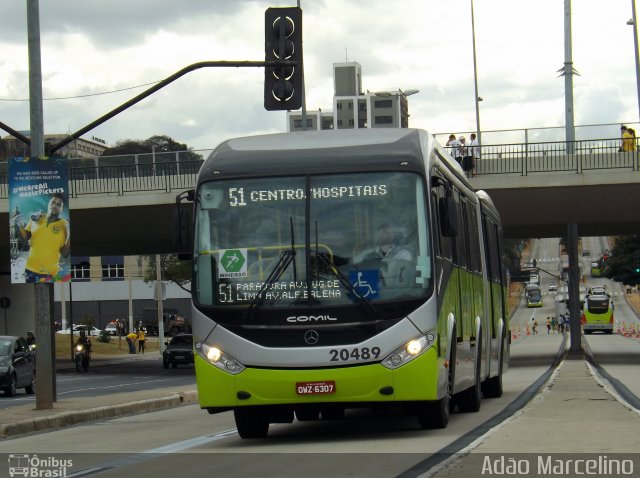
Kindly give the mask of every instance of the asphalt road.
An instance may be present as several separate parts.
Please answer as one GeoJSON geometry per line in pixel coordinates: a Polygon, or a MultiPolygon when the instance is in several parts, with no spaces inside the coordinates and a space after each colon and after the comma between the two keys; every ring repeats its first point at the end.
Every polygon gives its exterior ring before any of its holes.
{"type": "MultiPolygon", "coordinates": [[[[107,365],[102,365],[96,361],[90,367],[88,372],[78,372],[74,369],[62,370],[56,374],[57,395],[59,399],[75,397],[91,397],[117,393],[182,386],[193,386],[195,382],[194,365],[180,365],[175,369],[163,369],[161,358],[158,354],[157,358],[107,365]]],[[[30,401],[35,402],[35,396],[26,394],[24,389],[20,389],[15,397],[7,397],[0,393],[0,409],[24,404],[30,401]]]]}

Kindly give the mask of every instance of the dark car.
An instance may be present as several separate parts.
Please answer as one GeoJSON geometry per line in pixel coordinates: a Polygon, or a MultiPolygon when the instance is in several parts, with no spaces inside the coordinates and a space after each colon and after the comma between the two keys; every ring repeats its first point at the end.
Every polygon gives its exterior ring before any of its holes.
{"type": "Polygon", "coordinates": [[[170,342],[164,344],[167,346],[163,353],[163,365],[166,370],[170,365],[176,369],[178,364],[194,364],[193,343],[193,334],[178,334],[172,338],[170,342]]]}
{"type": "Polygon", "coordinates": [[[30,349],[25,338],[16,336],[0,336],[0,387],[7,396],[14,396],[18,388],[25,388],[26,393],[31,394],[35,393],[35,351],[30,349]]]}

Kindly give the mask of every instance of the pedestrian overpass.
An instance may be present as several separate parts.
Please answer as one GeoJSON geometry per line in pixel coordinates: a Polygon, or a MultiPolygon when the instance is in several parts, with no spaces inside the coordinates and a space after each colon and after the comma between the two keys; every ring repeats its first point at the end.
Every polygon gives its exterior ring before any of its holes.
{"type": "MultiPolygon", "coordinates": [[[[510,144],[482,147],[477,165],[477,176],[468,179],[474,188],[488,190],[501,214],[505,236],[509,238],[560,237],[567,235],[567,223],[577,223],[580,236],[605,236],[637,233],[640,229],[640,158],[638,152],[618,153],[619,139],[567,142],[510,144]]],[[[72,252],[75,256],[133,255],[173,252],[173,220],[177,194],[194,187],[198,170],[210,151],[196,153],[202,159],[194,160],[194,151],[165,153],[162,157],[157,154],[99,158],[90,165],[71,165],[69,172],[69,191],[72,231],[72,252]]],[[[8,273],[10,248],[7,181],[5,172],[0,172],[0,273],[8,273]]]]}

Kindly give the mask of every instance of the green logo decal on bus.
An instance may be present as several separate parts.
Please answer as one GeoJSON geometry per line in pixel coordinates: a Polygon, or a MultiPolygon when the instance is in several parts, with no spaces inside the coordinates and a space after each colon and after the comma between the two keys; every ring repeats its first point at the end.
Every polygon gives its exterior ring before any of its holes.
{"type": "Polygon", "coordinates": [[[226,250],[220,251],[220,267],[218,271],[218,278],[247,277],[247,249],[228,249],[226,250]]]}

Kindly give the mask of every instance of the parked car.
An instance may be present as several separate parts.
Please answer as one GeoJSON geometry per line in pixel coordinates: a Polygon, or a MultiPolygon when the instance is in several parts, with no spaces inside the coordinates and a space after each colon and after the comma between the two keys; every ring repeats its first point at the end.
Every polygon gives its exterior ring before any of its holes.
{"type": "Polygon", "coordinates": [[[548,287],[548,291],[557,291],[558,286],[557,285],[555,282],[551,282],[548,287]]]}
{"type": "Polygon", "coordinates": [[[6,396],[14,396],[19,388],[24,388],[27,394],[31,394],[35,393],[35,351],[30,349],[25,338],[17,336],[0,336],[0,387],[4,392],[6,396]]]}
{"type": "Polygon", "coordinates": [[[178,364],[194,364],[193,343],[193,334],[178,334],[173,337],[170,342],[164,344],[167,346],[163,353],[163,365],[165,369],[169,369],[169,365],[176,369],[178,364]]]}
{"type": "Polygon", "coordinates": [[[110,322],[105,326],[104,331],[106,332],[110,335],[117,335],[118,329],[117,331],[116,323],[114,322],[110,322]]]}
{"type": "MultiPolygon", "coordinates": [[[[84,330],[87,335],[92,336],[97,336],[101,332],[99,328],[93,326],[77,325],[73,327],[73,335],[79,335],[80,331],[84,330]]],[[[57,331],[56,334],[68,335],[72,334],[69,328],[67,328],[57,331]]]]}

